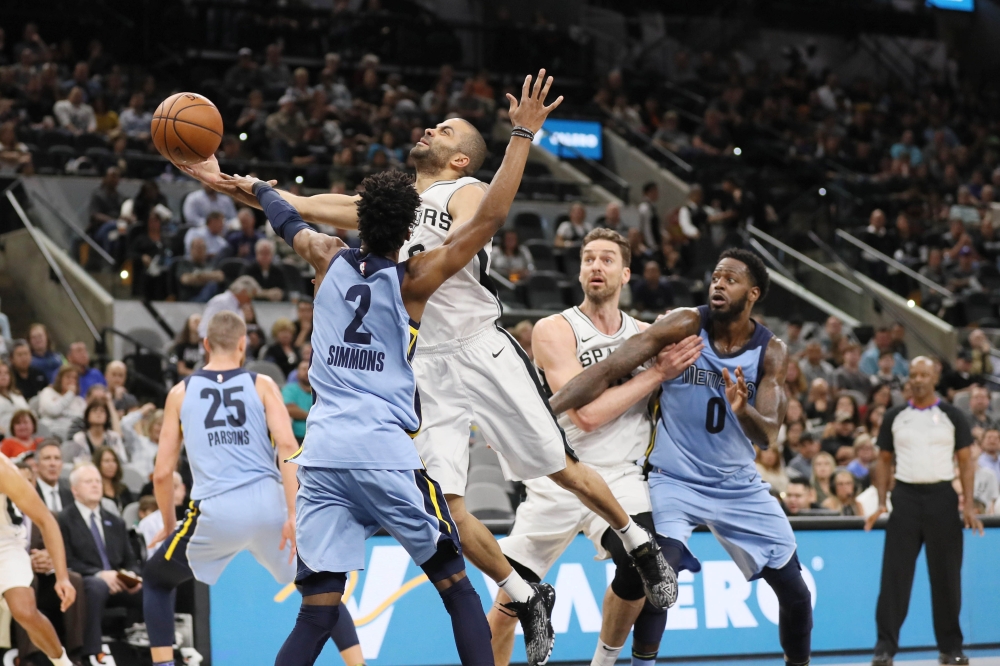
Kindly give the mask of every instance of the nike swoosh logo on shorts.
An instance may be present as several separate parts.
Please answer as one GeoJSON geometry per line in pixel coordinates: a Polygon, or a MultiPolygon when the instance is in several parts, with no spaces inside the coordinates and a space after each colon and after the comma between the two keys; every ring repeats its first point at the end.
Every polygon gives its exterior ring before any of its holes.
{"type": "Polygon", "coordinates": [[[493,354],[492,353],[493,358],[497,358],[504,350],[506,348],[502,348],[499,351],[493,354]]]}

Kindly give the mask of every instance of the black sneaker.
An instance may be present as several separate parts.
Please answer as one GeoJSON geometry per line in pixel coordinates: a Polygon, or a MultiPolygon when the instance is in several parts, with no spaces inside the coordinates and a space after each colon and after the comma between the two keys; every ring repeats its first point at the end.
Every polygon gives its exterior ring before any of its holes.
{"type": "Polygon", "coordinates": [[[510,602],[502,606],[513,612],[518,618],[523,630],[527,659],[530,666],[541,666],[547,663],[554,645],[554,630],[551,623],[551,614],[555,601],[555,592],[553,587],[546,583],[528,583],[536,592],[525,602],[510,602]]]}
{"type": "Polygon", "coordinates": [[[636,548],[629,553],[642,582],[646,597],[650,603],[658,608],[669,608],[676,603],[678,593],[677,574],[667,562],[655,541],[651,540],[636,548]]]}
{"type": "Polygon", "coordinates": [[[876,653],[873,657],[871,664],[871,666],[893,666],[893,655],[886,653],[876,653]]]}
{"type": "Polygon", "coordinates": [[[938,659],[940,665],[947,666],[968,666],[969,662],[969,658],[962,652],[948,654],[944,653],[940,653],[938,659]]]}

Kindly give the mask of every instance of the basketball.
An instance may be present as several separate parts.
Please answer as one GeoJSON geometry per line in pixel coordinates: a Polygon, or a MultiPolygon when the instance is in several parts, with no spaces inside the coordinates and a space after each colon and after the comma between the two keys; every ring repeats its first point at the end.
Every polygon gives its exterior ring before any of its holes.
{"type": "Polygon", "coordinates": [[[182,92],[166,98],[155,110],[151,124],[151,134],[154,145],[163,156],[179,164],[188,165],[203,161],[215,153],[222,141],[223,123],[222,118],[216,106],[206,97],[194,93],[182,92]]]}

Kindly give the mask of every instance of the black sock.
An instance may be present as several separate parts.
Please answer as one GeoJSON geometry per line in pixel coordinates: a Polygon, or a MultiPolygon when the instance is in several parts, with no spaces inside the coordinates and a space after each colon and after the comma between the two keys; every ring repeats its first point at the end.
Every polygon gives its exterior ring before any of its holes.
{"type": "Polygon", "coordinates": [[[447,589],[440,592],[444,605],[451,617],[455,640],[462,666],[493,666],[494,662],[491,644],[491,632],[485,616],[480,598],[467,577],[463,577],[447,589]]]}
{"type": "Polygon", "coordinates": [[[275,666],[312,666],[322,650],[337,622],[340,610],[339,605],[328,606],[310,605],[302,605],[294,627],[278,653],[275,662],[275,666]]]}
{"type": "Polygon", "coordinates": [[[667,609],[658,608],[646,601],[644,607],[633,625],[633,655],[647,660],[655,659],[657,651],[652,649],[655,645],[658,649],[667,621],[667,609]],[[640,646],[644,649],[639,653],[636,646],[640,646]]]}
{"type": "Polygon", "coordinates": [[[341,605],[337,622],[331,631],[331,638],[340,652],[359,644],[359,640],[353,618],[346,606],[341,605]]]}
{"type": "Polygon", "coordinates": [[[797,555],[793,555],[792,559],[781,569],[765,568],[761,576],[771,587],[779,601],[779,636],[781,645],[784,651],[786,662],[790,664],[807,664],[810,658],[811,648],[811,630],[813,626],[813,618],[810,592],[802,576],[797,555]]]}

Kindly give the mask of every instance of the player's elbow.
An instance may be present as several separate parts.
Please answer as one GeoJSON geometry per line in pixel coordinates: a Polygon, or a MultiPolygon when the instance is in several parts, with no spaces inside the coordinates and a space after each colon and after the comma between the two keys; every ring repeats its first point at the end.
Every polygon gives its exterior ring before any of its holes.
{"type": "Polygon", "coordinates": [[[154,486],[166,483],[173,484],[173,470],[166,466],[158,465],[154,469],[152,476],[154,486]]]}
{"type": "Polygon", "coordinates": [[[603,424],[585,409],[581,409],[569,414],[572,421],[577,428],[586,433],[591,433],[603,424]]]}

